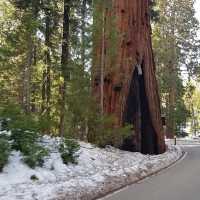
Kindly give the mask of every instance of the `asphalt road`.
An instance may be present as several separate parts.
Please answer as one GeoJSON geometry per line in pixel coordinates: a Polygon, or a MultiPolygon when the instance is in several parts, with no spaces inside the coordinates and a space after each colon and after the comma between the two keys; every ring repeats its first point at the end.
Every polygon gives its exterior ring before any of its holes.
{"type": "Polygon", "coordinates": [[[139,183],[129,186],[122,190],[106,197],[102,200],[200,200],[200,147],[189,147],[185,149],[187,155],[184,160],[178,163],[174,166],[162,172],[157,175],[144,180],[139,183]]]}

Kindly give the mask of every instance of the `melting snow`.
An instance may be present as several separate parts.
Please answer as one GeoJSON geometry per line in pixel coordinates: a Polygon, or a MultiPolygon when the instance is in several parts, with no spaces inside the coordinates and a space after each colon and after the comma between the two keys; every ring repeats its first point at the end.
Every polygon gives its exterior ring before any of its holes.
{"type": "Polygon", "coordinates": [[[31,169],[22,162],[22,157],[20,152],[13,151],[11,156],[9,158],[9,162],[5,167],[2,174],[0,172],[0,200],[63,200],[61,199],[72,200],[84,199],[86,200],[91,199],[132,182],[133,182],[151,173],[163,168],[178,159],[182,154],[181,148],[170,146],[167,152],[164,154],[156,156],[143,155],[139,153],[126,152],[110,147],[105,149],[101,149],[89,144],[80,141],[81,148],[79,154],[78,165],[64,165],[56,147],[59,139],[57,138],[51,138],[45,135],[43,141],[50,149],[50,155],[46,160],[43,168],[38,167],[35,169],[31,169]],[[29,177],[34,175],[39,179],[34,181],[29,177]]]}

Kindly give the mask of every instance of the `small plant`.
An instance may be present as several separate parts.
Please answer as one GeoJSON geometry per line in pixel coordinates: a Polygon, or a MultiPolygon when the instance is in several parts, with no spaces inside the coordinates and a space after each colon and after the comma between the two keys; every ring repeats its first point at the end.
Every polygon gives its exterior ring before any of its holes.
{"type": "Polygon", "coordinates": [[[33,181],[36,181],[40,179],[35,175],[33,175],[29,178],[33,181]]]}
{"type": "Polygon", "coordinates": [[[38,143],[40,136],[38,133],[41,129],[41,125],[40,121],[36,116],[32,115],[28,115],[23,112],[20,108],[20,107],[14,104],[9,104],[6,106],[0,107],[0,114],[3,118],[1,119],[10,119],[6,121],[6,128],[11,131],[11,136],[6,140],[11,140],[11,146],[12,150],[20,151],[23,155],[23,160],[29,167],[34,168],[37,166],[43,166],[44,162],[44,157],[48,155],[48,150],[38,143]]]}
{"type": "Polygon", "coordinates": [[[37,143],[40,135],[32,131],[29,131],[20,129],[16,129],[12,131],[11,138],[13,142],[12,143],[12,147],[14,150],[21,151],[23,155],[23,159],[24,161],[29,167],[34,168],[37,166],[43,166],[44,162],[44,157],[48,155],[48,150],[43,147],[37,143]]]}
{"type": "Polygon", "coordinates": [[[2,121],[4,126],[3,128],[6,130],[13,130],[17,129],[28,130],[34,132],[41,132],[42,129],[44,129],[44,125],[46,127],[48,122],[47,121],[46,122],[44,116],[43,118],[33,114],[27,114],[21,109],[19,105],[10,103],[6,104],[8,105],[0,105],[0,114],[1,118],[0,121],[2,121]]]}
{"type": "Polygon", "coordinates": [[[47,155],[48,157],[48,150],[41,146],[37,144],[34,144],[30,147],[26,149],[28,150],[24,153],[22,154],[24,155],[23,159],[26,164],[31,168],[35,168],[37,166],[42,167],[44,163],[44,159],[47,155]]]}
{"type": "Polygon", "coordinates": [[[4,166],[7,164],[9,155],[10,155],[10,145],[8,141],[5,137],[0,137],[0,172],[2,171],[4,166]]]}
{"type": "Polygon", "coordinates": [[[78,164],[77,159],[80,156],[76,153],[80,150],[80,146],[79,143],[74,140],[70,139],[66,139],[66,137],[62,142],[59,147],[59,151],[60,153],[64,164],[68,165],[70,163],[74,164],[78,164]]]}
{"type": "Polygon", "coordinates": [[[11,140],[13,140],[12,147],[14,149],[18,151],[20,151],[26,154],[27,153],[29,152],[32,145],[30,147],[29,144],[33,144],[38,140],[39,136],[37,133],[30,131],[19,129],[15,129],[13,130],[12,131],[11,136],[11,140]]]}
{"type": "Polygon", "coordinates": [[[132,134],[132,130],[133,126],[129,124],[127,124],[123,127],[120,127],[114,128],[114,124],[116,124],[116,120],[115,117],[111,116],[100,116],[96,115],[91,121],[93,122],[90,124],[89,125],[89,138],[88,136],[89,142],[93,143],[102,148],[107,147],[105,146],[110,145],[118,148],[122,145],[124,140],[132,134]]]}
{"type": "Polygon", "coordinates": [[[2,118],[4,119],[0,119],[1,129],[0,131],[8,131],[9,130],[8,125],[9,123],[9,119],[7,118],[2,118]]]}

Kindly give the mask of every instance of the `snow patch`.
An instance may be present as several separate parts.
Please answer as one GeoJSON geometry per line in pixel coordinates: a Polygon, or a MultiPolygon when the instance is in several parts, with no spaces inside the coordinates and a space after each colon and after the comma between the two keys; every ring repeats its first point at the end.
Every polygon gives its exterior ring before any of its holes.
{"type": "Polygon", "coordinates": [[[92,199],[107,193],[108,192],[119,188],[125,185],[133,182],[154,172],[163,168],[177,160],[182,155],[182,151],[179,147],[169,146],[168,151],[161,155],[156,156],[144,155],[136,152],[134,153],[121,151],[112,147],[101,149],[87,143],[80,142],[81,148],[79,152],[80,156],[78,160],[78,165],[64,165],[57,148],[60,138],[52,138],[45,136],[41,142],[50,149],[50,155],[46,160],[43,168],[38,167],[35,169],[31,169],[23,163],[20,152],[13,151],[9,159],[9,163],[5,167],[2,174],[0,172],[0,200],[65,200],[63,199],[72,200],[84,199],[87,200],[92,199]],[[36,176],[39,180],[31,180],[31,176],[36,176]]]}

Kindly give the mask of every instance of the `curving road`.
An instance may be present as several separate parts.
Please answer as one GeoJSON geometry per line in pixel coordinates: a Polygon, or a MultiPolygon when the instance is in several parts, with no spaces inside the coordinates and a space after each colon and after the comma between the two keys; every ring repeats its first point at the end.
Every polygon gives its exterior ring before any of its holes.
{"type": "Polygon", "coordinates": [[[139,183],[129,186],[122,190],[106,197],[102,200],[200,200],[200,146],[198,147],[188,147],[184,149],[187,153],[185,159],[178,163],[174,166],[160,173],[160,174],[144,180],[139,183]]]}

